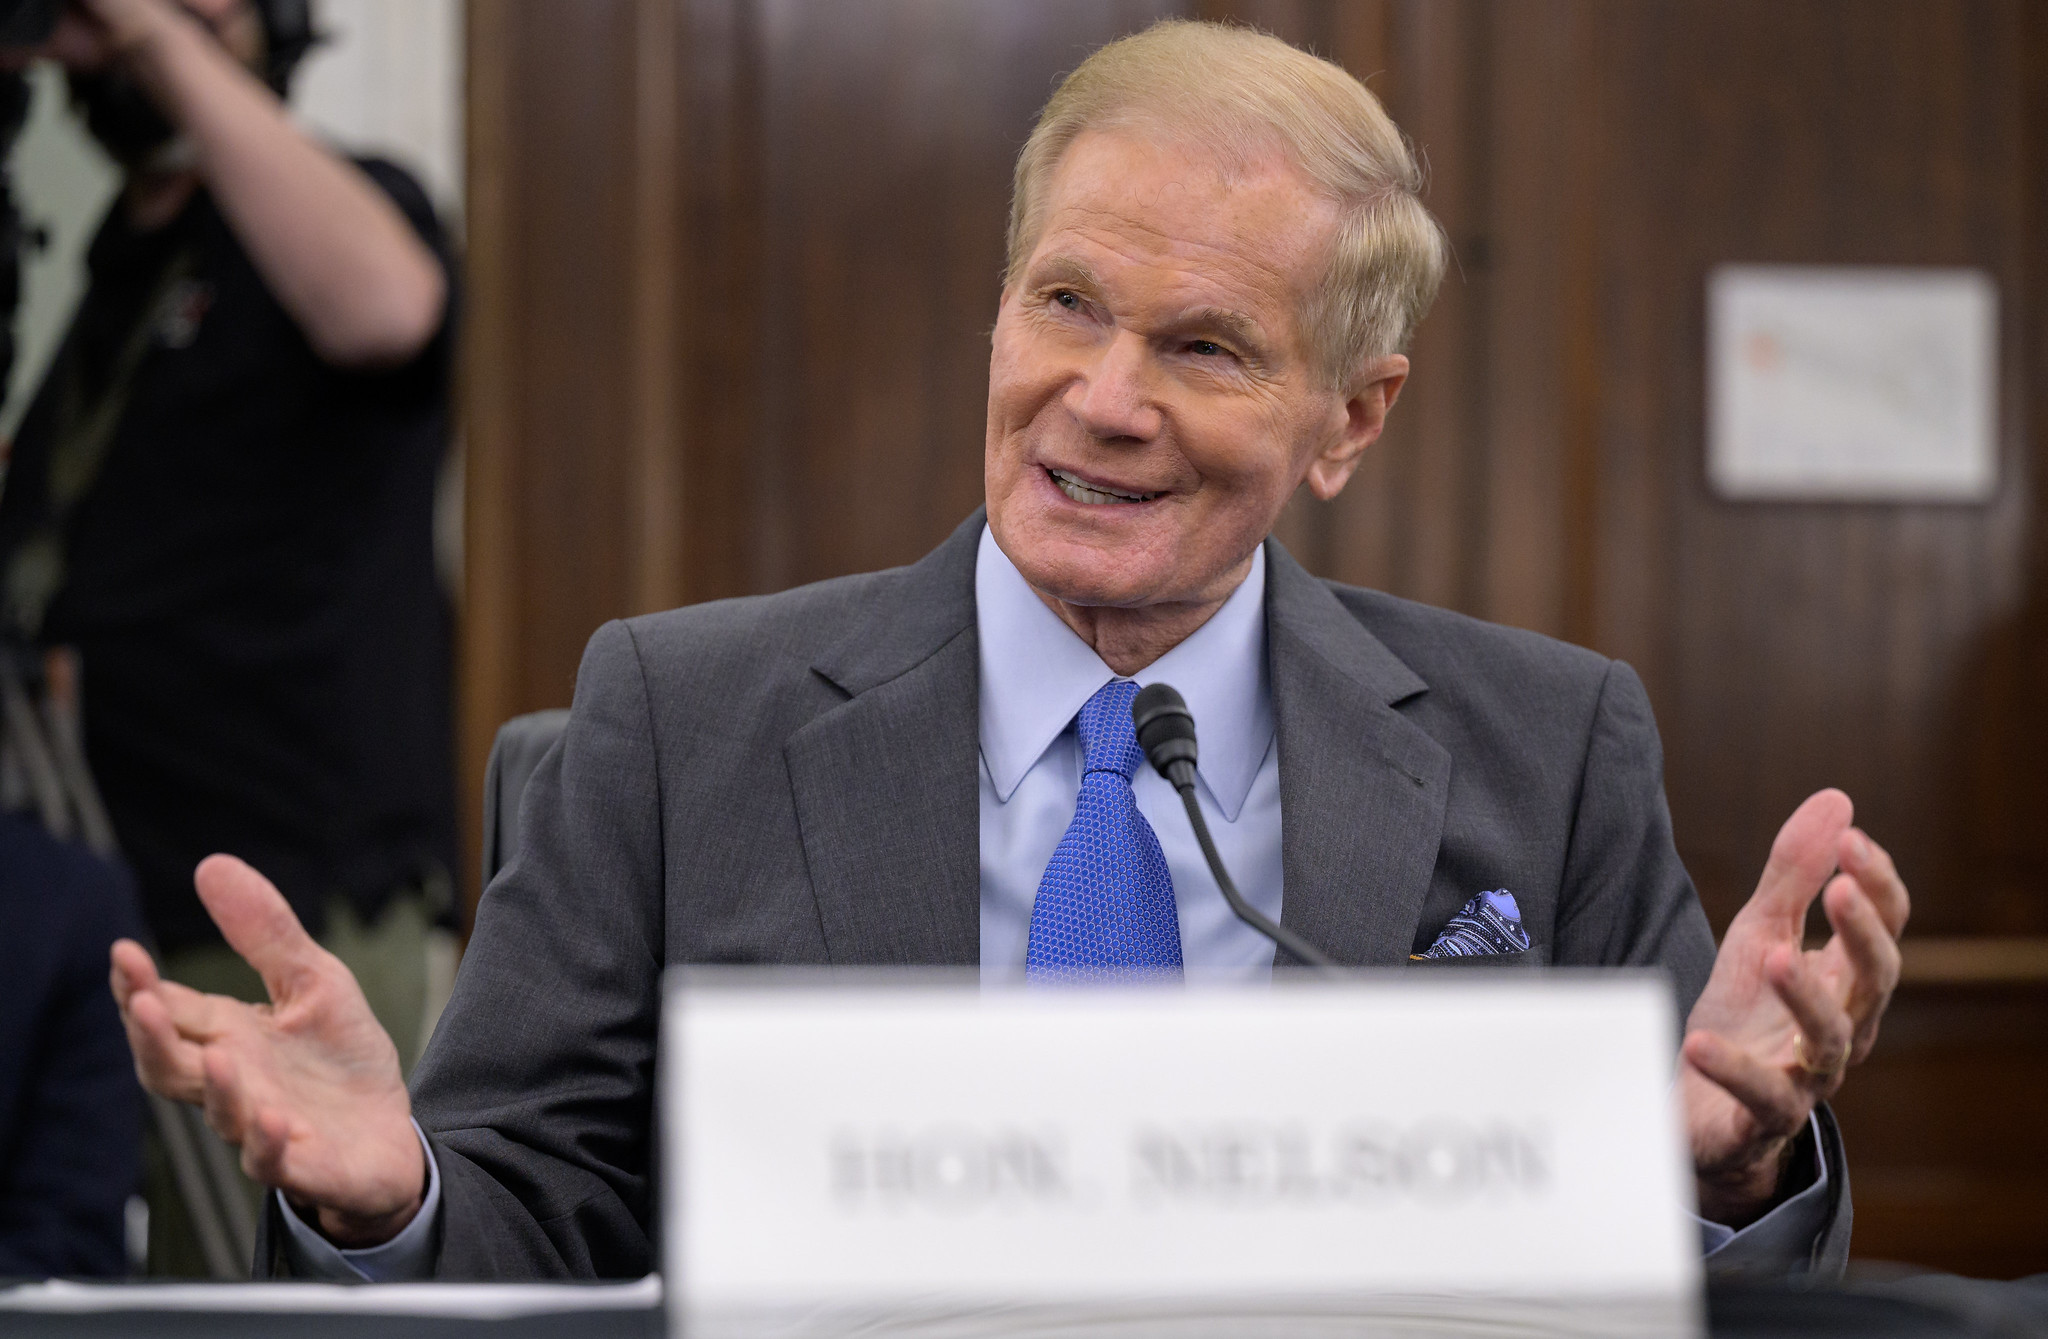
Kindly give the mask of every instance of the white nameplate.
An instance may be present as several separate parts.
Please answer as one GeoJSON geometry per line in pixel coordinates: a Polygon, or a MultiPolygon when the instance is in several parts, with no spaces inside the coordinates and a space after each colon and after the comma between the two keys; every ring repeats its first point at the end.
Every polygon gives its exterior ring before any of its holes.
{"type": "Polygon", "coordinates": [[[666,1268],[677,1321],[689,1335],[1323,1333],[1349,1316],[1381,1318],[1371,1333],[1439,1333],[1447,1321],[1519,1324],[1516,1333],[1694,1333],[1700,1249],[1669,1084],[1675,1032],[1668,986],[1654,977],[1608,974],[1417,980],[1402,973],[1266,989],[982,990],[971,984],[682,972],[671,977],[662,1046],[666,1268]]]}

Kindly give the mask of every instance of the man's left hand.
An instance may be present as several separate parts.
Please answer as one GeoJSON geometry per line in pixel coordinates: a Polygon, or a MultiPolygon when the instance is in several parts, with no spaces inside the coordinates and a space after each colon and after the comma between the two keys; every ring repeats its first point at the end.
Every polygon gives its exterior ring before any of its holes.
{"type": "Polygon", "coordinates": [[[1909,897],[1887,853],[1851,824],[1854,809],[1847,795],[1832,789],[1816,793],[1799,807],[1779,832],[1758,888],[1728,929],[1709,980],[1689,1019],[1678,1076],[1703,1217],[1737,1227],[1759,1218],[1776,1201],[1792,1147],[1815,1106],[1839,1089],[1845,1070],[1868,1055],[1901,969],[1897,938],[1909,917],[1909,897]],[[1818,895],[1834,932],[1823,949],[1802,947],[1808,909],[1818,895]]]}

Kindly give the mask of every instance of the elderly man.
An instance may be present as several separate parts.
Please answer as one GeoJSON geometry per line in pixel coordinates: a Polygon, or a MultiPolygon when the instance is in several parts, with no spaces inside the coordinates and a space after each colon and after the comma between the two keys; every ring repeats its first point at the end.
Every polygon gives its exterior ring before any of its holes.
{"type": "Polygon", "coordinates": [[[1268,37],[1203,24],[1165,24],[1099,51],[1058,90],[1021,156],[990,369],[985,510],[917,566],[608,625],[589,644],[567,733],[531,783],[522,852],[487,892],[456,995],[407,1097],[392,1052],[344,971],[307,939],[265,880],[235,859],[213,857],[196,876],[210,912],[268,982],[276,1004],[262,1011],[162,984],[134,945],[115,950],[114,984],[145,1081],[205,1108],[253,1174],[277,1188],[274,1267],[372,1277],[634,1275],[650,1268],[652,1075],[661,969],[682,962],[976,964],[991,978],[1046,978],[1114,970],[1272,972],[1274,948],[1228,915],[1163,783],[1139,766],[1128,713],[1136,682],[1174,682],[1205,726],[1199,797],[1228,860],[1265,911],[1344,963],[1424,963],[1458,917],[1518,920],[1506,961],[1663,966],[1691,1011],[1680,1078],[1709,1247],[1793,1266],[1839,1264],[1846,1247],[1846,1185],[1837,1136],[1819,1104],[1870,1045],[1895,978],[1907,893],[1838,792],[1819,793],[1793,814],[1719,954],[1672,845],[1652,716],[1634,673],[1590,653],[1308,576],[1267,534],[1297,485],[1333,497],[1379,434],[1409,369],[1403,349],[1440,278],[1445,252],[1402,137],[1355,79],[1268,37]],[[1824,950],[1802,950],[1805,911],[1819,895],[1836,934],[1824,950]]]}

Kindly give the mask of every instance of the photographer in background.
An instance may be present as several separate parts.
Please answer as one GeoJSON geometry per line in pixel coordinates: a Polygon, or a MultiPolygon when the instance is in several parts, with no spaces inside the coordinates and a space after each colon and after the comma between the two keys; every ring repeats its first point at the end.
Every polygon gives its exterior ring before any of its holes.
{"type": "Polygon", "coordinates": [[[304,0],[71,0],[38,54],[61,62],[88,129],[127,172],[124,187],[89,251],[89,290],[20,430],[0,505],[0,611],[11,634],[80,651],[87,753],[169,976],[210,991],[263,1000],[262,982],[221,942],[192,889],[195,864],[214,851],[235,851],[271,873],[301,916],[354,971],[408,1062],[423,1041],[426,930],[449,911],[453,843],[448,618],[432,559],[432,499],[446,438],[453,279],[444,239],[420,186],[390,163],[337,157],[291,124],[280,96],[313,35],[304,0]]]}

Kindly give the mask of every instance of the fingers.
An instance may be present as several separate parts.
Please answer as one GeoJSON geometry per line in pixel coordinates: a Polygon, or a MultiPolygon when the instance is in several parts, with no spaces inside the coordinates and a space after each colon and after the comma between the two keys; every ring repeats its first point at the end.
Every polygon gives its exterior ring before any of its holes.
{"type": "Polygon", "coordinates": [[[1888,853],[1859,829],[1849,828],[1838,838],[1838,861],[1842,870],[1852,876],[1875,908],[1890,936],[1896,938],[1904,929],[1910,914],[1910,896],[1888,853]]]}
{"type": "Polygon", "coordinates": [[[203,1045],[227,1035],[245,1023],[252,1006],[226,996],[208,994],[174,981],[161,980],[148,992],[161,1003],[173,1026],[183,1038],[203,1045]]]}
{"type": "Polygon", "coordinates": [[[1838,862],[1841,840],[1853,817],[1853,807],[1847,795],[1837,789],[1825,789],[1809,797],[1782,826],[1773,844],[1763,875],[1745,911],[1783,920],[1796,927],[1838,862]]]}
{"type": "Polygon", "coordinates": [[[1748,1051],[1715,1033],[1698,1031],[1687,1034],[1682,1047],[1682,1057],[1709,1080],[1731,1093],[1748,1111],[1762,1141],[1785,1138],[1798,1130],[1811,1113],[1813,1096],[1782,1067],[1767,1064],[1748,1051]]]}
{"type": "Polygon", "coordinates": [[[1794,1019],[1803,1037],[1805,1064],[1830,1068],[1824,1072],[1803,1075],[1805,1084],[1824,1096],[1839,1085],[1841,1064],[1850,1056],[1854,1037],[1853,1021],[1844,1006],[1810,965],[1805,955],[1786,948],[1774,951],[1766,962],[1766,977],[1794,1019]]]}
{"type": "Polygon", "coordinates": [[[131,1050],[138,1079],[149,1089],[174,1100],[197,1102],[202,1084],[198,1045],[181,1033],[163,996],[168,984],[161,979],[149,954],[134,940],[121,939],[110,947],[110,984],[131,1050]]]}
{"type": "Polygon", "coordinates": [[[153,961],[146,950],[135,941],[126,938],[115,941],[110,950],[110,984],[118,1006],[125,1008],[134,991],[152,989],[160,979],[153,961]]]}
{"type": "Polygon", "coordinates": [[[168,1096],[193,1103],[200,1101],[196,1086],[203,1077],[199,1058],[207,1047],[234,1033],[243,1020],[236,1014],[251,1007],[225,997],[208,995],[171,981],[159,981],[152,989],[134,991],[124,1012],[124,1021],[133,1021],[129,1036],[145,1083],[168,1096]],[[179,1090],[174,1092],[151,1081],[158,1077],[179,1090]],[[149,1072],[141,1071],[146,1060],[149,1072]],[[140,1046],[136,1029],[141,1029],[140,1046]]]}
{"type": "Polygon", "coordinates": [[[132,995],[134,1020],[129,1036],[137,1058],[137,1069],[147,1086],[167,1097],[200,1106],[208,1125],[224,1140],[241,1148],[240,1162],[246,1174],[263,1185],[283,1185],[290,1123],[276,1108],[259,1106],[257,1096],[244,1081],[228,1045],[203,1045],[180,1036],[158,996],[152,991],[132,995]]]}
{"type": "Polygon", "coordinates": [[[260,973],[273,1002],[280,1002],[292,993],[294,986],[322,963],[327,955],[306,932],[280,892],[256,870],[236,857],[216,854],[199,863],[193,878],[201,901],[231,947],[260,973]]]}
{"type": "Polygon", "coordinates": [[[1902,961],[1899,946],[1879,912],[1852,877],[1844,874],[1831,882],[1822,899],[1841,952],[1851,968],[1844,1007],[1853,1025],[1851,1062],[1861,1061],[1873,1047],[1881,1018],[1899,979],[1902,961]]]}
{"type": "Polygon", "coordinates": [[[147,952],[132,940],[121,940],[110,948],[110,981],[135,1062],[138,1078],[147,1088],[171,1099],[200,1105],[206,1101],[208,1043],[222,1039],[248,1023],[250,1006],[226,997],[210,995],[161,977],[147,952]]]}
{"type": "Polygon", "coordinates": [[[194,1103],[202,1101],[204,1080],[200,1045],[180,1035],[159,995],[153,990],[137,990],[121,1008],[121,1016],[134,1059],[137,1076],[146,1088],[172,1100],[194,1103]]]}
{"type": "Polygon", "coordinates": [[[222,1047],[207,1048],[203,1060],[205,1083],[203,1108],[208,1125],[226,1141],[239,1147],[242,1171],[259,1184],[275,1187],[285,1185],[287,1152],[290,1141],[290,1121],[278,1108],[260,1104],[255,1094],[241,1080],[236,1062],[222,1047]]]}
{"type": "Polygon", "coordinates": [[[243,1096],[236,1081],[236,1067],[223,1048],[207,1048],[202,1054],[203,1086],[203,1109],[208,1125],[228,1143],[238,1145],[243,1142],[245,1125],[243,1096]]]}

